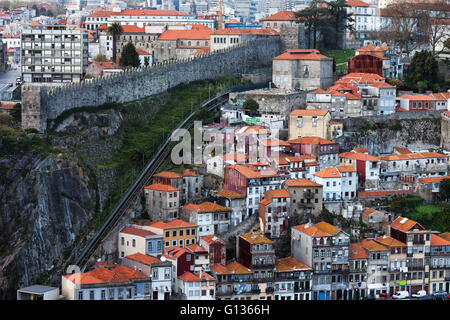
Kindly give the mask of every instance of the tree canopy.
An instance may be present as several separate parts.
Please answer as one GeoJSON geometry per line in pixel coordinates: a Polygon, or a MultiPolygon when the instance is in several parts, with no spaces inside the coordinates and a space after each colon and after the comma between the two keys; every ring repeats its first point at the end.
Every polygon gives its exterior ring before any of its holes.
{"type": "Polygon", "coordinates": [[[450,199],[450,179],[442,179],[439,186],[439,196],[442,201],[449,201],[450,199]]]}
{"type": "Polygon", "coordinates": [[[429,90],[441,91],[440,85],[442,84],[442,79],[439,79],[438,70],[438,63],[431,51],[422,50],[415,53],[412,59],[408,74],[405,80],[406,85],[409,89],[416,90],[422,92],[429,90]]]}
{"type": "Polygon", "coordinates": [[[258,114],[259,106],[258,102],[251,98],[247,99],[246,100],[243,104],[243,108],[246,114],[253,116],[258,114]]]}
{"type": "Polygon", "coordinates": [[[108,61],[107,57],[103,54],[100,53],[96,55],[93,60],[97,62],[106,62],[108,61]]]}
{"type": "Polygon", "coordinates": [[[123,48],[121,57],[120,58],[120,62],[119,62],[122,67],[139,67],[140,63],[139,56],[132,42],[128,42],[123,48]]]}

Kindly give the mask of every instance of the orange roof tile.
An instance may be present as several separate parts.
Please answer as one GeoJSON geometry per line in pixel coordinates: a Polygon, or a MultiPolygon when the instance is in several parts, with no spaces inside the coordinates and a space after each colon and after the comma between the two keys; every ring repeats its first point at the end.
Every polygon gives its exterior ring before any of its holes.
{"type": "Polygon", "coordinates": [[[184,206],[183,205],[183,209],[196,211],[200,213],[215,212],[230,211],[232,210],[228,208],[211,202],[204,202],[198,205],[192,204],[188,204],[184,206]]]}
{"type": "Polygon", "coordinates": [[[400,154],[409,154],[413,152],[409,150],[410,149],[404,148],[395,147],[394,150],[395,150],[400,154]]]}
{"type": "Polygon", "coordinates": [[[221,242],[219,243],[225,244],[225,242],[216,236],[214,235],[206,235],[208,236],[204,236],[200,237],[202,240],[209,244],[216,242],[221,242]]]}
{"type": "Polygon", "coordinates": [[[358,160],[367,161],[376,162],[380,161],[380,158],[373,156],[369,154],[354,152],[345,152],[339,154],[339,158],[346,158],[358,160]]]}
{"type": "Polygon", "coordinates": [[[167,30],[162,33],[158,38],[158,40],[169,40],[171,41],[180,39],[185,40],[210,40],[210,36],[212,32],[212,30],[200,29],[189,29],[185,30],[167,30]]]}
{"type": "Polygon", "coordinates": [[[439,183],[443,180],[446,179],[450,179],[450,176],[439,176],[435,177],[429,177],[419,178],[418,181],[420,183],[439,183]]]}
{"type": "Polygon", "coordinates": [[[388,247],[406,247],[406,244],[397,240],[397,239],[391,237],[386,235],[379,237],[375,240],[377,241],[388,247]]]}
{"type": "Polygon", "coordinates": [[[137,48],[136,51],[138,54],[139,55],[151,55],[149,52],[139,48],[137,48]]]}
{"type": "Polygon", "coordinates": [[[368,215],[372,213],[377,212],[376,210],[371,208],[369,208],[365,209],[362,213],[364,215],[368,215]]]}
{"type": "Polygon", "coordinates": [[[330,125],[343,125],[343,123],[341,122],[339,122],[331,120],[329,122],[330,125]]]}
{"type": "Polygon", "coordinates": [[[361,241],[361,245],[366,249],[369,251],[386,251],[390,249],[374,240],[364,239],[362,240],[361,241]]]}
{"type": "Polygon", "coordinates": [[[210,270],[215,274],[219,274],[221,275],[226,274],[230,274],[230,270],[227,269],[226,266],[225,266],[221,264],[215,264],[211,266],[210,265],[210,270]]]}
{"type": "Polygon", "coordinates": [[[192,244],[186,247],[186,248],[194,253],[205,252],[207,252],[207,250],[203,247],[197,244],[192,244]]]}
{"type": "Polygon", "coordinates": [[[110,17],[113,12],[111,11],[100,10],[100,11],[95,12],[87,16],[90,17],[110,17]]]}
{"type": "Polygon", "coordinates": [[[430,101],[434,101],[436,100],[432,97],[422,94],[417,94],[413,95],[405,94],[406,95],[399,96],[398,99],[405,99],[417,101],[424,101],[422,100],[430,101]]]}
{"type": "Polygon", "coordinates": [[[123,10],[119,12],[113,12],[112,15],[115,16],[117,15],[122,16],[190,16],[189,14],[182,12],[174,10],[137,10],[131,9],[129,10],[123,10]]]}
{"type": "Polygon", "coordinates": [[[193,273],[189,271],[187,271],[182,275],[177,278],[179,279],[186,282],[190,282],[211,281],[215,281],[215,278],[205,272],[202,272],[200,277],[200,273],[196,272],[193,273]]]}
{"type": "Polygon", "coordinates": [[[248,167],[242,165],[236,164],[237,165],[232,165],[225,168],[227,168],[234,169],[244,176],[248,179],[254,179],[272,177],[276,177],[280,175],[272,170],[260,170],[262,171],[253,170],[248,167]]]}
{"type": "Polygon", "coordinates": [[[261,232],[250,232],[246,233],[239,236],[244,239],[253,244],[271,244],[274,242],[273,241],[265,237],[263,233],[261,232]]]}
{"type": "Polygon", "coordinates": [[[155,263],[161,263],[162,261],[152,256],[147,255],[140,253],[134,253],[136,254],[129,255],[125,257],[125,258],[139,262],[147,265],[151,265],[155,263]]]}
{"type": "Polygon", "coordinates": [[[447,232],[439,234],[440,237],[448,241],[450,241],[450,232],[447,232]]]}
{"type": "Polygon", "coordinates": [[[316,144],[323,145],[332,144],[336,144],[338,143],[328,140],[319,137],[311,136],[305,136],[307,137],[303,137],[295,139],[288,140],[288,143],[293,144],[316,144]]]}
{"type": "Polygon", "coordinates": [[[260,142],[262,145],[269,146],[289,146],[291,145],[287,142],[282,140],[280,140],[276,138],[269,138],[267,139],[261,139],[260,142]]]}
{"type": "Polygon", "coordinates": [[[332,236],[338,233],[341,229],[330,224],[326,222],[322,221],[314,225],[306,224],[295,226],[293,228],[307,234],[312,237],[319,237],[332,236]]]}
{"type": "Polygon", "coordinates": [[[413,220],[399,216],[390,224],[391,228],[394,228],[405,232],[411,230],[414,226],[418,225],[420,229],[424,230],[425,228],[417,222],[413,220]]]}
{"type": "Polygon", "coordinates": [[[243,194],[241,194],[231,190],[227,190],[223,189],[216,195],[218,196],[227,198],[232,199],[242,199],[247,197],[243,194]]]}
{"type": "Polygon", "coordinates": [[[181,178],[181,175],[178,174],[173,172],[164,171],[159,173],[158,173],[154,175],[154,177],[158,177],[169,178],[181,178]]]}
{"type": "Polygon", "coordinates": [[[431,246],[450,246],[450,241],[447,240],[435,234],[431,234],[431,246]]]}
{"type": "Polygon", "coordinates": [[[145,274],[136,271],[121,265],[117,265],[111,270],[100,267],[85,273],[77,273],[64,276],[71,281],[76,284],[94,284],[116,282],[127,282],[133,279],[142,278],[146,278],[145,274]]]}
{"type": "Polygon", "coordinates": [[[242,28],[225,28],[220,30],[216,30],[211,33],[213,35],[238,35],[243,34],[262,35],[279,35],[280,33],[272,29],[260,29],[248,28],[250,29],[242,28]]]}
{"type": "Polygon", "coordinates": [[[150,226],[153,227],[160,229],[176,228],[181,227],[196,227],[196,225],[189,223],[183,220],[177,219],[171,221],[166,223],[159,221],[154,221],[150,223],[150,226]]]}
{"type": "Polygon", "coordinates": [[[199,175],[194,171],[189,169],[185,169],[183,172],[183,177],[191,176],[192,177],[198,177],[199,175]]]}
{"type": "Polygon", "coordinates": [[[437,158],[449,157],[446,155],[434,152],[423,152],[421,153],[414,153],[406,154],[392,155],[380,157],[381,160],[390,161],[406,160],[415,159],[437,158]]]}
{"type": "Polygon", "coordinates": [[[145,238],[146,236],[155,235],[157,235],[156,234],[148,230],[142,229],[139,228],[126,226],[120,230],[120,233],[124,233],[138,236],[143,237],[145,238]]]}
{"type": "Polygon", "coordinates": [[[152,184],[143,188],[145,189],[159,191],[170,192],[175,191],[179,191],[179,189],[175,187],[169,186],[171,185],[157,184],[152,184]]]}
{"type": "Polygon", "coordinates": [[[381,191],[372,191],[362,192],[358,192],[358,197],[381,197],[394,195],[399,194],[409,194],[413,193],[413,190],[383,190],[381,191]]]}
{"type": "Polygon", "coordinates": [[[286,11],[280,11],[266,18],[260,20],[263,21],[295,21],[300,19],[296,18],[295,14],[293,11],[289,11],[285,10],[286,11]]]}
{"type": "Polygon", "coordinates": [[[285,257],[287,258],[276,259],[275,266],[275,272],[279,272],[298,271],[312,271],[312,268],[301,262],[292,257],[285,257]]]}
{"type": "Polygon", "coordinates": [[[228,270],[229,270],[231,274],[252,274],[252,270],[251,270],[243,265],[236,261],[231,261],[233,262],[229,262],[226,266],[228,270]]]}
{"type": "Polygon", "coordinates": [[[325,116],[328,112],[328,110],[314,109],[295,109],[297,110],[293,110],[289,115],[290,116],[325,116]]]}
{"type": "Polygon", "coordinates": [[[145,29],[143,26],[142,28],[135,25],[121,25],[123,33],[145,33],[145,29]]]}
{"type": "Polygon", "coordinates": [[[349,258],[352,259],[367,259],[368,257],[368,255],[366,251],[361,244],[362,243],[350,243],[349,248],[349,258]]]}
{"type": "Polygon", "coordinates": [[[272,59],[275,60],[314,60],[329,59],[333,59],[321,54],[318,50],[314,49],[294,49],[292,50],[288,50],[284,53],[272,59]]]}
{"type": "Polygon", "coordinates": [[[290,198],[290,196],[289,192],[285,189],[278,189],[274,190],[269,190],[265,192],[264,197],[265,198],[269,200],[271,200],[274,198],[290,198]]]}
{"type": "Polygon", "coordinates": [[[351,150],[354,151],[358,153],[365,153],[369,151],[367,148],[361,147],[357,147],[359,148],[355,148],[351,150]]]}
{"type": "Polygon", "coordinates": [[[314,173],[314,175],[322,178],[338,178],[342,177],[339,171],[336,167],[331,167],[333,168],[325,168],[316,173],[314,173]]]}
{"type": "Polygon", "coordinates": [[[322,89],[320,88],[312,92],[314,94],[330,94],[330,92],[322,89]]]}
{"type": "Polygon", "coordinates": [[[323,187],[322,185],[314,182],[308,179],[304,178],[300,179],[290,179],[285,181],[285,184],[289,187],[323,187]]]}
{"type": "Polygon", "coordinates": [[[177,246],[172,246],[166,253],[164,256],[171,259],[176,259],[186,253],[193,254],[188,249],[179,247],[177,246]]]}

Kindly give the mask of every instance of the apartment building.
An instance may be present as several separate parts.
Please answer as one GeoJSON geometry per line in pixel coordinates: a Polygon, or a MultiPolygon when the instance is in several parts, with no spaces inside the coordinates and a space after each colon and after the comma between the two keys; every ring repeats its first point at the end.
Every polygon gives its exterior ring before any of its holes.
{"type": "Polygon", "coordinates": [[[163,252],[163,239],[162,235],[144,229],[139,226],[130,225],[124,227],[119,231],[118,238],[118,246],[119,258],[123,258],[130,255],[138,253],[155,256],[160,256],[163,252]]]}
{"type": "Polygon", "coordinates": [[[339,153],[339,161],[340,165],[346,165],[351,166],[356,169],[358,180],[362,187],[367,191],[372,190],[378,190],[379,186],[380,176],[381,163],[380,158],[364,153],[356,152],[352,150],[351,152],[339,153]]]}
{"type": "Polygon", "coordinates": [[[361,242],[362,247],[366,250],[368,255],[367,266],[367,289],[368,295],[375,297],[379,297],[380,293],[389,293],[389,270],[388,270],[390,250],[389,248],[371,239],[362,239],[361,242]]]}
{"type": "Polygon", "coordinates": [[[259,202],[259,218],[261,231],[266,234],[270,238],[279,238],[282,232],[288,228],[288,211],[291,204],[291,200],[289,192],[285,189],[281,189],[279,190],[269,190],[264,194],[264,198],[259,202]]]}
{"type": "Polygon", "coordinates": [[[432,294],[438,291],[443,291],[450,292],[450,241],[439,236],[441,235],[431,234],[431,241],[430,264],[430,282],[429,293],[432,294]]]}
{"type": "Polygon", "coordinates": [[[223,200],[223,204],[231,210],[230,217],[230,227],[234,227],[241,223],[246,217],[247,210],[246,209],[246,196],[240,193],[231,190],[227,190],[223,189],[217,193],[217,197],[223,200]]]}
{"type": "Polygon", "coordinates": [[[355,243],[350,243],[349,248],[349,273],[348,278],[349,300],[357,300],[364,299],[367,295],[367,286],[366,282],[367,278],[367,270],[368,260],[369,256],[367,252],[362,246],[360,242],[355,243]]]}
{"type": "Polygon", "coordinates": [[[319,164],[320,169],[336,166],[339,164],[339,143],[315,136],[304,136],[306,137],[296,138],[288,141],[291,146],[291,152],[297,155],[305,156],[307,155],[314,156],[316,160],[319,164]]]}
{"type": "Polygon", "coordinates": [[[170,185],[180,190],[180,201],[188,201],[196,198],[201,195],[201,190],[203,186],[203,175],[200,175],[193,171],[188,169],[185,169],[182,174],[177,174],[179,173],[165,171],[158,173],[153,176],[153,184],[161,184],[170,185]]]}
{"type": "Polygon", "coordinates": [[[178,293],[181,294],[181,300],[215,300],[215,281],[214,277],[205,272],[200,271],[194,272],[186,271],[183,275],[179,276],[177,280],[179,284],[178,285],[179,290],[178,293]]]}
{"type": "Polygon", "coordinates": [[[199,237],[226,232],[228,230],[230,222],[230,209],[215,203],[209,202],[204,202],[198,205],[194,204],[188,204],[182,207],[181,218],[188,222],[198,225],[198,235],[199,237]]]}
{"type": "Polygon", "coordinates": [[[56,29],[33,29],[23,30],[21,36],[21,72],[23,81],[36,83],[47,82],[53,83],[72,82],[79,82],[84,78],[88,64],[88,32],[84,30],[68,30],[54,28],[56,29]]]}
{"type": "Polygon", "coordinates": [[[289,208],[289,215],[291,216],[305,214],[312,214],[318,216],[322,212],[323,194],[323,186],[308,179],[287,179],[283,184],[283,188],[286,188],[291,198],[291,202],[289,208]]]}
{"type": "Polygon", "coordinates": [[[205,248],[209,253],[210,265],[219,264],[226,265],[226,243],[219,238],[213,235],[206,236],[200,237],[199,241],[199,245],[205,248]]]}
{"type": "Polygon", "coordinates": [[[144,187],[144,193],[147,212],[148,212],[151,219],[166,222],[170,221],[179,217],[180,201],[180,193],[178,188],[173,187],[169,185],[159,184],[151,184],[151,185],[144,187]]]}
{"type": "Polygon", "coordinates": [[[309,110],[298,109],[293,111],[289,114],[288,139],[290,140],[309,136],[318,137],[324,139],[328,139],[328,127],[331,116],[328,110],[321,110],[317,109],[309,110]]]}
{"type": "Polygon", "coordinates": [[[216,264],[211,267],[211,273],[216,280],[216,296],[217,300],[251,300],[253,295],[252,291],[253,279],[253,275],[252,270],[236,261],[231,261],[226,264],[216,264]]]}
{"type": "Polygon", "coordinates": [[[313,268],[312,300],[348,300],[348,280],[347,275],[349,268],[349,253],[350,235],[339,228],[322,221],[316,224],[309,223],[292,227],[291,232],[291,256],[300,261],[313,268]]]}
{"type": "Polygon", "coordinates": [[[291,257],[287,257],[285,258],[277,259],[275,264],[274,279],[274,300],[311,300],[312,296],[311,292],[312,286],[312,268],[297,260],[291,257]]]}
{"type": "Polygon", "coordinates": [[[317,183],[323,185],[323,202],[336,201],[350,201],[356,198],[357,194],[358,178],[356,173],[356,169],[350,166],[336,166],[338,167],[325,168],[314,174],[312,180],[317,183]]]}
{"type": "Polygon", "coordinates": [[[318,88],[325,89],[332,85],[333,79],[333,58],[330,58],[323,55],[316,49],[291,49],[273,59],[273,71],[272,80],[277,87],[278,88],[293,90],[314,90],[318,88]]]}
{"type": "Polygon", "coordinates": [[[237,236],[236,246],[237,260],[239,263],[252,270],[253,276],[252,292],[261,300],[273,300],[273,284],[275,265],[275,253],[273,243],[273,241],[264,236],[264,234],[260,232],[250,232],[237,236]]]}

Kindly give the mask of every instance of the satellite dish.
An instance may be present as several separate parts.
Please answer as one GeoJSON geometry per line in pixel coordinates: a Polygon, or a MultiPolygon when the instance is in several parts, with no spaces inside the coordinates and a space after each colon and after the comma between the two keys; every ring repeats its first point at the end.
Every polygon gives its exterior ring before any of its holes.
{"type": "Polygon", "coordinates": [[[166,257],[162,256],[161,256],[160,260],[163,262],[166,261],[166,257]]]}

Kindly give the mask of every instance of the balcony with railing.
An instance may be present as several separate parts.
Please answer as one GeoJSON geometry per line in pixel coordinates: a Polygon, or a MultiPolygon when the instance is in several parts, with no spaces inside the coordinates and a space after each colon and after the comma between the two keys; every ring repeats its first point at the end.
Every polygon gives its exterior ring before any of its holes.
{"type": "Polygon", "coordinates": [[[223,296],[229,296],[233,294],[234,294],[234,290],[232,289],[222,289],[224,290],[217,289],[215,295],[220,297],[223,296]]]}

